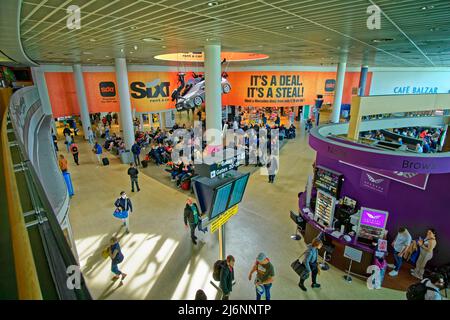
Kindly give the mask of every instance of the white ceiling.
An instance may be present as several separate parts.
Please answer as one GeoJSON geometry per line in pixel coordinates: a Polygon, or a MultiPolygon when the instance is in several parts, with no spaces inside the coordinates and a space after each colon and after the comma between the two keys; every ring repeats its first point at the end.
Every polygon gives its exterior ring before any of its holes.
{"type": "Polygon", "coordinates": [[[264,65],[322,65],[329,66],[336,63],[344,52],[348,51],[348,66],[357,66],[364,64],[374,67],[450,67],[450,0],[229,0],[211,1],[216,5],[208,6],[208,1],[194,0],[177,1],[173,0],[150,1],[146,0],[23,0],[21,16],[21,36],[25,52],[34,60],[40,63],[74,63],[112,65],[114,56],[126,56],[132,64],[171,65],[175,64],[153,59],[155,55],[172,52],[201,51],[208,39],[215,39],[221,42],[224,51],[248,51],[268,54],[270,58],[262,61],[233,63],[241,66],[264,65]],[[81,7],[81,30],[69,30],[66,26],[67,15],[66,9],[71,3],[81,7]],[[369,30],[365,24],[369,16],[365,10],[374,3],[382,9],[381,30],[369,30]],[[161,38],[161,41],[144,42],[142,38],[161,38]],[[374,39],[394,39],[384,43],[375,43],[374,39]]]}

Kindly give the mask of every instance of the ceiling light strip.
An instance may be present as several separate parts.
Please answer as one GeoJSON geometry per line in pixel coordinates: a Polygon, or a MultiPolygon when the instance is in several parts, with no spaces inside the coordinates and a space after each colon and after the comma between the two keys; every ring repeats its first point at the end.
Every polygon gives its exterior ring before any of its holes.
{"type": "Polygon", "coordinates": [[[257,0],[260,2],[270,6],[275,9],[278,10],[288,13],[301,19],[305,20],[318,26],[336,33],[345,37],[353,40],[373,48],[377,50],[385,53],[391,56],[404,61],[410,64],[414,64],[414,63],[410,61],[395,55],[389,52],[382,49],[376,47],[358,39],[331,28],[330,28],[319,23],[309,19],[280,8],[274,5],[268,3],[262,0],[257,0]]]}
{"type": "Polygon", "coordinates": [[[371,0],[368,1],[379,8],[381,12],[389,22],[397,28],[410,42],[434,67],[436,65],[431,60],[418,46],[400,27],[391,19],[389,17],[378,5],[371,0]]]}

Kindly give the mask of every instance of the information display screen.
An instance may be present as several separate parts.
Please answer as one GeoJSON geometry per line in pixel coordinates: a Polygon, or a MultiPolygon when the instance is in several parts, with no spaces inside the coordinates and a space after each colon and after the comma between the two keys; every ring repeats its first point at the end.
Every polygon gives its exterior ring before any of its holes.
{"type": "Polygon", "coordinates": [[[235,181],[234,185],[230,199],[228,206],[229,209],[238,203],[241,202],[244,194],[249,177],[249,174],[248,174],[244,176],[235,181]]]}
{"type": "Polygon", "coordinates": [[[327,192],[336,198],[339,198],[339,195],[343,177],[343,175],[341,174],[320,166],[317,166],[315,170],[314,184],[316,188],[327,192]]]}
{"type": "Polygon", "coordinates": [[[227,210],[227,206],[233,183],[229,183],[216,189],[215,196],[214,198],[210,216],[209,219],[212,220],[218,215],[222,213],[227,210]]]}

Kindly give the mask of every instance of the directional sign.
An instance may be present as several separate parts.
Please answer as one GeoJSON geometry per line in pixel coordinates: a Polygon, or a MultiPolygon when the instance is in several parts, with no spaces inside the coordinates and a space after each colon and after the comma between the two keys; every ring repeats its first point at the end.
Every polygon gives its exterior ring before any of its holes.
{"type": "Polygon", "coordinates": [[[215,220],[211,223],[210,228],[211,233],[213,233],[216,231],[224,224],[234,215],[238,212],[238,205],[235,205],[226,211],[222,214],[215,220]]]}

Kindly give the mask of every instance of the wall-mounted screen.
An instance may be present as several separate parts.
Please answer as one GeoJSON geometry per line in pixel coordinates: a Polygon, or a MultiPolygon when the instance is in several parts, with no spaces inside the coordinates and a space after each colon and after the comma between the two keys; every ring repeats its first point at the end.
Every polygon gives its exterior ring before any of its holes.
{"type": "Polygon", "coordinates": [[[220,214],[227,210],[227,206],[233,183],[229,183],[216,189],[213,203],[210,216],[209,219],[211,220],[213,219],[220,214]]]}
{"type": "Polygon", "coordinates": [[[241,202],[244,194],[249,177],[249,174],[247,174],[238,179],[234,182],[234,186],[232,192],[228,206],[229,209],[238,203],[241,202]]]}

